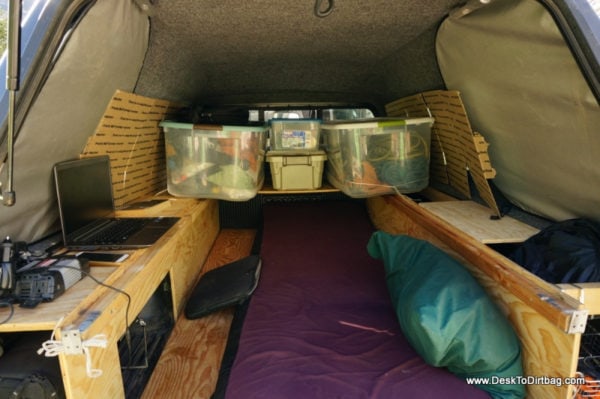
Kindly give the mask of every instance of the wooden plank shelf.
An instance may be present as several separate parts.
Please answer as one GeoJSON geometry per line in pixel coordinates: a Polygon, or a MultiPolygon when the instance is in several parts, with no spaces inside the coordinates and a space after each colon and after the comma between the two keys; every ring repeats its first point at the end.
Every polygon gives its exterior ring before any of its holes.
{"type": "MultiPolygon", "coordinates": [[[[189,320],[182,314],[179,318],[155,369],[142,395],[142,399],[148,399],[166,397],[189,398],[210,398],[216,386],[222,357],[224,352],[233,316],[233,308],[227,308],[195,320],[189,320]]],[[[218,236],[203,268],[203,274],[207,271],[242,258],[250,253],[256,231],[251,229],[222,229],[218,236]]]]}
{"type": "Polygon", "coordinates": [[[504,216],[499,219],[491,217],[495,213],[491,209],[472,201],[443,201],[439,202],[424,202],[419,205],[484,244],[492,244],[522,242],[538,232],[540,230],[519,221],[509,216],[504,216]]]}
{"type": "MultiPolygon", "coordinates": [[[[182,312],[186,301],[219,232],[218,203],[214,200],[205,200],[174,198],[167,196],[161,206],[138,210],[121,210],[116,213],[121,217],[156,216],[175,216],[181,219],[152,246],[132,251],[130,257],[117,266],[100,266],[91,268],[91,275],[103,282],[101,286],[86,276],[54,301],[41,304],[34,309],[27,309],[16,306],[9,320],[0,326],[0,332],[41,331],[54,331],[56,340],[62,341],[66,332],[79,331],[82,342],[94,339],[103,339],[103,346],[90,348],[88,354],[60,352],[58,357],[66,398],[126,398],[119,354],[119,341],[125,334],[127,325],[139,314],[153,294],[165,279],[169,277],[174,316],[178,317],[182,312]],[[94,378],[90,378],[88,370],[90,366],[102,372],[94,378]]],[[[0,317],[11,310],[0,308],[0,317]]]]}
{"type": "Polygon", "coordinates": [[[274,189],[270,182],[266,182],[263,186],[258,192],[260,194],[270,195],[287,194],[299,194],[322,193],[327,193],[340,192],[340,190],[334,187],[330,184],[326,182],[323,183],[321,187],[317,189],[297,190],[278,190],[274,189]]]}
{"type": "MultiPolygon", "coordinates": [[[[84,278],[58,298],[51,302],[43,302],[31,309],[25,308],[15,305],[14,313],[7,322],[0,324],[0,332],[31,331],[52,331],[57,325],[61,318],[68,314],[80,303],[85,300],[90,293],[98,287],[98,283],[89,278],[84,278]]],[[[108,267],[101,266],[90,268],[90,275],[102,282],[106,281],[108,277],[116,271],[117,267],[108,267]]],[[[0,319],[4,319],[9,312],[9,308],[0,308],[0,319]]],[[[47,337],[50,338],[50,332],[47,337]]]]}

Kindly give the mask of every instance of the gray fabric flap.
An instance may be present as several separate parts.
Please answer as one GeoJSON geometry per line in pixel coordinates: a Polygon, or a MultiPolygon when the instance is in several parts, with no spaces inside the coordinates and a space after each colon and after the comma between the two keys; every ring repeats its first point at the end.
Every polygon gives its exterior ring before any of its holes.
{"type": "Polygon", "coordinates": [[[481,132],[490,144],[489,153],[497,172],[495,183],[512,202],[531,212],[556,220],[561,220],[577,216],[600,218],[600,170],[596,163],[600,155],[600,109],[551,15],[538,2],[531,0],[503,0],[494,2],[465,16],[446,19],[438,33],[436,46],[440,67],[448,89],[460,91],[475,131],[481,132]]]}

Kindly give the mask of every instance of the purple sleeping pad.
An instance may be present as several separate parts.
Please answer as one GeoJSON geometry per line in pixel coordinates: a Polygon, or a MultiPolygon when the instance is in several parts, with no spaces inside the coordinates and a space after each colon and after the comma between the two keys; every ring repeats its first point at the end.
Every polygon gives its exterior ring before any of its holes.
{"type": "Polygon", "coordinates": [[[335,202],[268,204],[264,207],[264,228],[261,252],[262,268],[259,284],[250,302],[242,330],[237,354],[230,374],[225,397],[229,399],[263,398],[267,399],[398,398],[440,398],[451,399],[490,398],[485,392],[467,384],[446,370],[429,366],[416,354],[402,334],[387,291],[382,262],[371,258],[366,251],[366,245],[374,229],[361,202],[335,202]]]}

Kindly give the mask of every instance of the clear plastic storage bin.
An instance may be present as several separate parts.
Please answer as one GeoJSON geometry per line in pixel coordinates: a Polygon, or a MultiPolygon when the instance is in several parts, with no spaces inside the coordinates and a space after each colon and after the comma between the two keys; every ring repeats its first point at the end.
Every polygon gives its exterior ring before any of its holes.
{"type": "Polygon", "coordinates": [[[271,131],[270,140],[270,149],[276,151],[287,150],[319,150],[320,129],[321,121],[317,119],[282,119],[276,118],[269,121],[271,131]]]}
{"type": "Polygon", "coordinates": [[[403,193],[417,192],[427,187],[429,183],[430,139],[434,118],[405,119],[377,118],[360,121],[335,121],[335,123],[325,123],[321,126],[328,158],[326,174],[329,183],[349,196],[359,198],[393,193],[397,191],[403,193]]]}
{"type": "Polygon", "coordinates": [[[267,131],[265,127],[212,125],[201,125],[164,121],[159,125],[164,129],[165,137],[167,180],[167,188],[169,193],[175,196],[201,198],[213,198],[234,201],[243,201],[253,198],[262,186],[264,179],[264,161],[267,131]]]}

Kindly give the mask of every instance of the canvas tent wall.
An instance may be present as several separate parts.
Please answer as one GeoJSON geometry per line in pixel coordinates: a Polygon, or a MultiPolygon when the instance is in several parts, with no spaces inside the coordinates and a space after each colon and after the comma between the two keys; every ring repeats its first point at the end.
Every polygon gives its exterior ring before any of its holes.
{"type": "Polygon", "coordinates": [[[438,32],[436,47],[441,68],[447,87],[461,91],[473,124],[490,142],[489,152],[497,171],[496,184],[512,202],[532,212],[557,221],[578,216],[600,219],[600,168],[597,162],[600,151],[600,107],[580,67],[579,61],[574,58],[573,42],[569,43],[549,12],[541,3],[534,1],[505,0],[494,2],[463,17],[451,17],[442,24],[438,32]]]}

